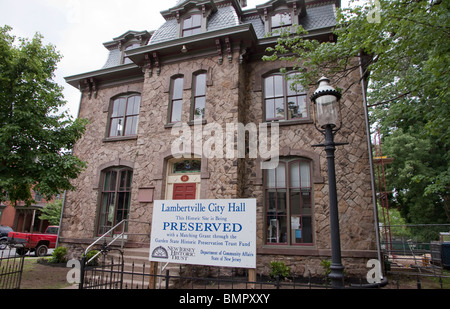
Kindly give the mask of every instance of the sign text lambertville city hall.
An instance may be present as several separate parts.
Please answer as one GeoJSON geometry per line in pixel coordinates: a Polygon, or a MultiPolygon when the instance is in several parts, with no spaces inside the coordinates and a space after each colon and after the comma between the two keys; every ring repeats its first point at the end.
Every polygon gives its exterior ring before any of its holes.
{"type": "Polygon", "coordinates": [[[256,268],[256,199],[223,199],[219,200],[174,200],[154,201],[150,251],[150,261],[161,262],[247,268],[256,268]]]}

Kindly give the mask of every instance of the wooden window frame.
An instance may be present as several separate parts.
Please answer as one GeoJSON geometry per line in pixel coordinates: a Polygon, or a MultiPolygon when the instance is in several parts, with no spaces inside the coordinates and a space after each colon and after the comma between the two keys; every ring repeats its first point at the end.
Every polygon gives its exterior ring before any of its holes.
{"type": "Polygon", "coordinates": [[[272,33],[273,33],[277,31],[282,31],[280,30],[284,28],[291,27],[292,29],[293,23],[293,19],[291,11],[284,11],[280,12],[277,12],[274,14],[270,16],[270,29],[272,33]],[[290,20],[290,23],[283,23],[283,19],[281,16],[281,21],[276,26],[272,25],[274,24],[274,18],[283,15],[288,15],[290,20]]]}
{"type": "Polygon", "coordinates": [[[312,160],[299,157],[280,160],[280,163],[274,171],[275,176],[274,181],[275,187],[269,187],[268,183],[270,170],[265,170],[264,189],[264,194],[265,234],[264,241],[266,246],[287,246],[291,247],[306,246],[314,246],[315,239],[314,234],[314,217],[313,192],[313,185],[312,160]],[[301,172],[301,166],[302,162],[308,164],[309,168],[309,187],[302,187],[301,172]],[[299,186],[293,186],[291,182],[291,168],[294,163],[298,163],[299,169],[299,186]],[[292,199],[292,193],[298,191],[300,193],[299,204],[299,214],[294,213],[292,209],[294,206],[292,199]],[[277,170],[280,166],[284,166],[285,171],[284,176],[284,186],[278,186],[279,182],[277,178],[277,170]],[[301,197],[304,192],[309,192],[309,197],[310,213],[303,213],[305,202],[301,197]],[[312,241],[302,242],[305,237],[304,223],[310,221],[310,229],[309,234],[305,236],[312,241]],[[299,243],[293,241],[293,234],[299,230],[302,235],[299,243]],[[300,227],[293,232],[293,218],[299,218],[300,227]],[[280,206],[278,193],[284,193],[284,200],[285,208],[280,206]],[[275,193],[274,203],[271,203],[270,197],[270,193],[275,193]],[[281,219],[285,219],[285,226],[280,225],[281,219]],[[270,208],[271,204],[276,207],[270,208]],[[285,232],[281,229],[285,228],[285,232]]]}
{"type": "Polygon", "coordinates": [[[183,111],[183,102],[184,80],[184,76],[182,75],[176,75],[178,76],[173,76],[170,80],[170,98],[168,114],[168,124],[174,124],[182,121],[183,111]],[[181,106],[180,107],[180,120],[174,121],[173,117],[173,113],[174,109],[173,107],[175,102],[180,102],[181,106]],[[175,91],[176,89],[175,88],[177,80],[180,80],[177,85],[181,88],[177,90],[177,91],[175,91]],[[178,92],[182,93],[180,97],[175,97],[176,92],[178,92]]]}
{"type": "Polygon", "coordinates": [[[139,121],[140,108],[141,100],[141,95],[137,93],[130,94],[117,96],[111,100],[110,107],[109,117],[108,122],[108,126],[107,137],[113,139],[117,139],[137,136],[139,121]],[[117,100],[125,100],[125,106],[123,114],[118,115],[114,115],[114,106],[117,100]],[[135,97],[139,98],[138,108],[136,114],[134,108],[132,113],[128,113],[128,109],[130,102],[129,100],[135,97]],[[122,119],[123,123],[123,129],[120,135],[117,135],[117,129],[114,135],[112,131],[115,120],[119,120],[122,119]],[[126,134],[127,125],[131,119],[135,119],[136,123],[133,127],[131,133],[126,134]]]}
{"type": "Polygon", "coordinates": [[[133,63],[133,61],[127,57],[125,52],[128,50],[131,50],[139,47],[142,45],[138,42],[133,42],[128,44],[123,48],[122,55],[122,59],[121,64],[128,64],[133,63]]]}
{"type": "Polygon", "coordinates": [[[193,75],[192,98],[191,109],[191,113],[190,120],[193,121],[202,121],[205,119],[206,105],[206,98],[208,78],[207,73],[206,71],[201,71],[194,74],[193,75]],[[196,114],[197,106],[202,100],[203,102],[203,111],[201,115],[201,117],[196,118],[196,114]],[[198,85],[200,77],[204,77],[204,81],[202,81],[202,86],[204,90],[204,92],[199,92],[198,85]]]}
{"type": "Polygon", "coordinates": [[[203,23],[203,17],[201,13],[196,13],[185,17],[182,21],[181,26],[181,37],[186,37],[202,33],[203,31],[202,25],[203,23]],[[199,24],[197,24],[193,25],[194,20],[193,19],[195,18],[199,18],[199,24]],[[187,27],[185,27],[185,23],[189,20],[191,20],[191,25],[187,27]],[[190,34],[187,33],[190,32],[190,34]]]}
{"type": "MultiPolygon", "coordinates": [[[[97,227],[96,232],[98,236],[100,236],[107,232],[112,226],[129,217],[131,206],[131,198],[133,175],[133,170],[126,167],[119,167],[115,168],[110,168],[102,171],[101,179],[99,211],[97,217],[97,227]],[[107,189],[106,186],[107,174],[111,175],[115,174],[114,187],[113,189],[111,185],[107,189]],[[111,223],[111,226],[107,224],[107,219],[110,215],[111,206],[114,207],[113,211],[114,211],[111,223]],[[121,187],[121,179],[122,173],[125,173],[125,187],[121,187]],[[122,205],[118,205],[122,197],[122,205]],[[107,201],[105,205],[104,202],[106,197],[107,201]],[[104,209],[105,206],[108,209],[104,209]],[[128,200],[128,204],[126,204],[128,200]]],[[[125,228],[126,231],[127,226],[125,228]]]]}
{"type": "Polygon", "coordinates": [[[310,120],[310,113],[307,92],[304,88],[300,91],[294,92],[290,88],[289,76],[296,74],[298,72],[292,71],[285,73],[280,73],[280,72],[268,74],[262,78],[263,88],[263,101],[264,121],[268,122],[275,121],[292,122],[310,120]],[[301,112],[302,117],[293,117],[292,114],[294,114],[289,106],[289,98],[295,98],[297,104],[297,108],[300,109],[299,100],[303,100],[304,104],[304,110],[306,113],[305,117],[301,112]],[[277,117],[276,106],[277,106],[276,101],[283,101],[283,114],[281,117],[277,117]],[[269,101],[273,101],[273,118],[268,118],[268,105],[269,101]],[[274,80],[271,86],[274,88],[270,91],[274,94],[270,97],[267,82],[272,77],[274,80]],[[282,78],[281,85],[281,89],[277,89],[276,86],[275,78],[282,78]]]}

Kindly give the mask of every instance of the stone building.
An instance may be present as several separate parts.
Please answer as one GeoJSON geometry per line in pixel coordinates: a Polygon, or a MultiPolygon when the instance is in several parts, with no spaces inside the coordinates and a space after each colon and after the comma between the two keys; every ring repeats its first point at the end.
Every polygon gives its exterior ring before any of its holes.
{"type": "MultiPolygon", "coordinates": [[[[314,89],[291,89],[279,68],[287,68],[287,74],[295,74],[286,62],[265,62],[261,60],[267,47],[273,46],[277,38],[267,34],[283,26],[302,24],[310,36],[323,41],[332,40],[331,30],[336,22],[335,10],[341,1],[303,0],[272,0],[250,9],[245,8],[245,1],[231,0],[185,0],[162,12],[166,22],[156,31],[129,31],[103,45],[109,50],[109,57],[102,69],[68,77],[65,81],[81,90],[79,117],[89,119],[86,132],[73,149],[75,155],[88,163],[83,173],[73,183],[77,190],[67,193],[64,206],[60,242],[75,254],[124,218],[151,223],[153,200],[193,198],[200,199],[253,198],[257,199],[257,272],[267,272],[271,261],[282,260],[297,273],[322,273],[321,260],[330,259],[330,235],[326,160],[324,150],[311,145],[323,143],[323,137],[314,127],[310,97],[314,89]],[[275,122],[279,129],[279,163],[276,168],[264,170],[260,167],[265,158],[252,156],[247,145],[244,158],[227,153],[238,148],[236,136],[223,135],[223,144],[217,142],[210,147],[214,154],[206,156],[195,144],[195,135],[180,159],[173,155],[174,142],[182,140],[177,127],[180,123],[192,129],[200,127],[203,131],[203,144],[228,124],[268,124],[268,131],[275,122]]],[[[342,99],[343,126],[339,138],[350,143],[336,150],[336,167],[343,262],[348,273],[365,268],[366,261],[377,256],[377,250],[365,119],[361,84],[355,83],[342,99]]],[[[150,228],[129,223],[129,232],[150,233],[150,228]]],[[[336,86],[344,89],[361,76],[352,75],[336,86]]],[[[126,245],[149,245],[137,237],[129,237],[126,245]]]]}

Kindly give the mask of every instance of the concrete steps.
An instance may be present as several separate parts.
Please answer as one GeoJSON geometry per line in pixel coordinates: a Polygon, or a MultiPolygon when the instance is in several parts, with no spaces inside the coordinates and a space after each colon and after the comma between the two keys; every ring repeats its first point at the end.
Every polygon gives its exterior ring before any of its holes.
{"type": "MultiPolygon", "coordinates": [[[[131,288],[130,286],[141,288],[143,284],[147,289],[149,281],[149,276],[144,276],[150,274],[149,247],[143,248],[124,248],[123,251],[124,265],[123,288],[131,288]]],[[[166,274],[168,268],[170,276],[179,276],[179,264],[168,264],[162,272],[162,276],[166,274]]],[[[116,250],[111,250],[108,254],[108,260],[112,257],[116,263],[119,259],[120,253],[116,250]]],[[[165,278],[157,278],[157,287],[165,288],[165,278]]],[[[165,265],[161,263],[158,269],[158,275],[161,271],[161,268],[165,265]]],[[[169,287],[173,286],[173,280],[169,280],[169,287]]]]}

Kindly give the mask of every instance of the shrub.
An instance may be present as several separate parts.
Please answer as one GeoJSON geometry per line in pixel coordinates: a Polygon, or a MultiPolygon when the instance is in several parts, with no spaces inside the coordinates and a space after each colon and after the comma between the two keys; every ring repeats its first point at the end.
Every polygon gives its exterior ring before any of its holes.
{"type": "Polygon", "coordinates": [[[59,247],[55,249],[54,248],[52,255],[52,256],[49,261],[51,263],[63,263],[67,262],[67,257],[66,259],[67,252],[67,248],[65,247],[59,247]]]}
{"type": "Polygon", "coordinates": [[[329,260],[322,260],[320,264],[323,268],[323,272],[324,276],[328,276],[331,272],[331,261],[329,260]]]}
{"type": "MultiPolygon", "coordinates": [[[[86,255],[86,262],[88,261],[100,251],[97,250],[93,250],[89,251],[86,255]]],[[[93,266],[97,266],[98,264],[98,260],[99,256],[96,257],[96,258],[91,261],[88,265],[93,266]]]]}
{"type": "Polygon", "coordinates": [[[270,275],[272,278],[276,278],[277,276],[282,280],[290,275],[290,268],[283,263],[285,262],[281,262],[273,261],[270,264],[271,272],[270,270],[270,275]]]}

